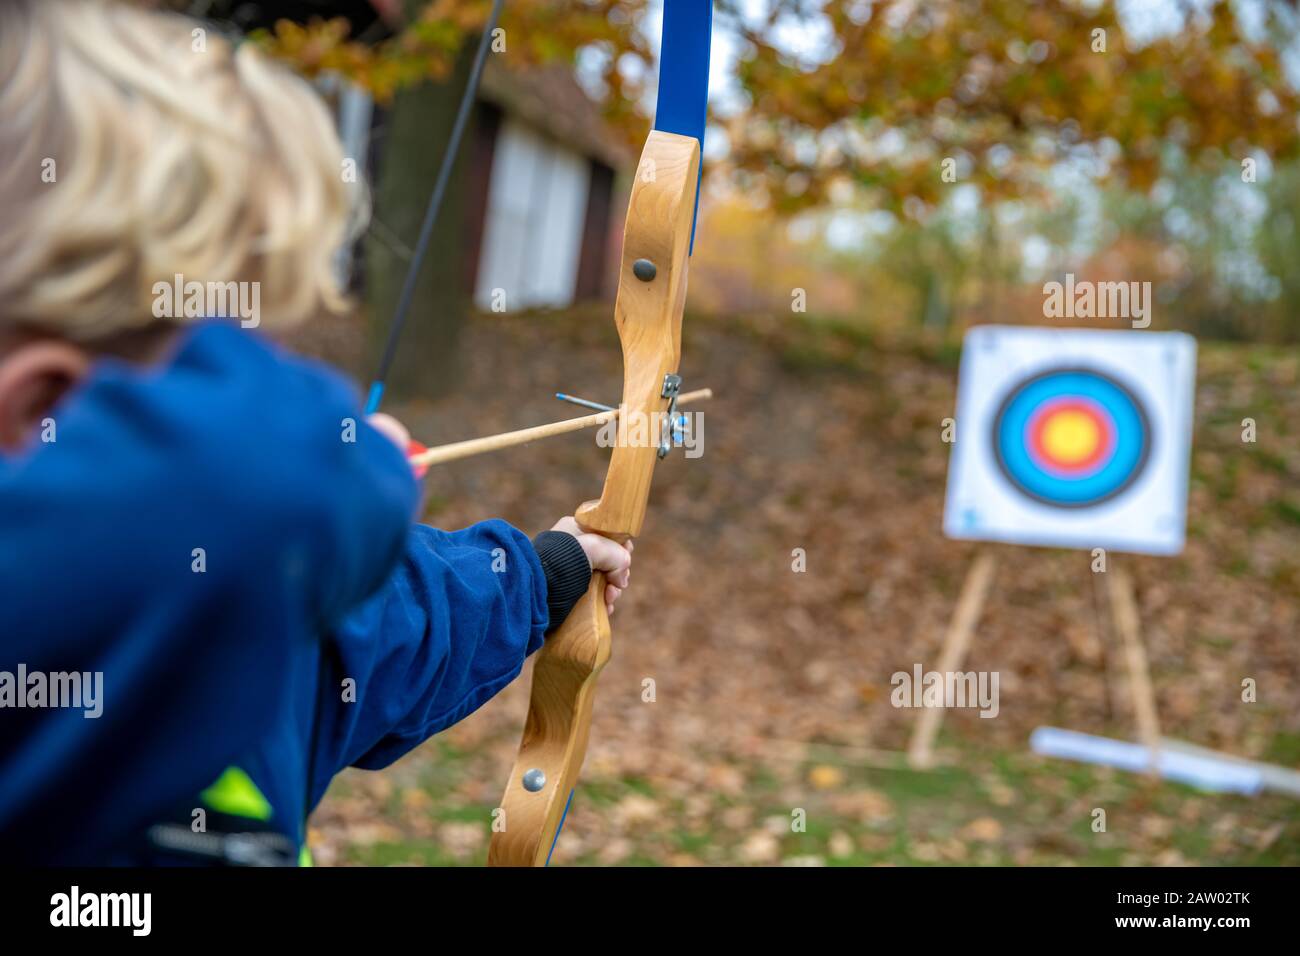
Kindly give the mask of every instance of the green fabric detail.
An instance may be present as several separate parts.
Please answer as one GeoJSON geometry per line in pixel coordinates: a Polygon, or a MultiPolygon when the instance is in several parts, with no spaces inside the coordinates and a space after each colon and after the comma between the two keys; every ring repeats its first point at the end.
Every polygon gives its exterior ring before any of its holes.
{"type": "Polygon", "coordinates": [[[216,782],[199,794],[205,804],[214,810],[225,814],[264,821],[270,820],[273,811],[269,802],[249,777],[241,768],[231,766],[227,768],[216,782]]]}
{"type": "Polygon", "coordinates": [[[301,867],[310,867],[314,866],[311,853],[308,847],[304,844],[300,850],[298,865],[301,867]]]}

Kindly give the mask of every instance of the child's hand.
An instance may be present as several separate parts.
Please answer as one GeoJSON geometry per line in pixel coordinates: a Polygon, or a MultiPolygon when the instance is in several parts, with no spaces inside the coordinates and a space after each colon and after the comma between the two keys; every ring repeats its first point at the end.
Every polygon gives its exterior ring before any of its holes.
{"type": "Polygon", "coordinates": [[[595,571],[605,572],[606,578],[605,601],[608,614],[613,612],[615,603],[630,581],[630,563],[634,546],[630,539],[625,545],[597,534],[584,532],[573,517],[568,516],[556,523],[551,530],[564,532],[573,535],[579,543],[595,571]]]}
{"type": "Polygon", "coordinates": [[[411,440],[409,432],[397,419],[390,415],[383,413],[374,413],[367,417],[368,424],[391,440],[406,455],[411,440]]]}
{"type": "MultiPolygon", "coordinates": [[[[395,417],[382,413],[375,413],[367,416],[367,422],[376,430],[391,440],[408,459],[428,449],[423,444],[410,438],[409,432],[395,417]]],[[[414,473],[417,479],[423,478],[428,469],[428,464],[413,467],[414,473]]]]}

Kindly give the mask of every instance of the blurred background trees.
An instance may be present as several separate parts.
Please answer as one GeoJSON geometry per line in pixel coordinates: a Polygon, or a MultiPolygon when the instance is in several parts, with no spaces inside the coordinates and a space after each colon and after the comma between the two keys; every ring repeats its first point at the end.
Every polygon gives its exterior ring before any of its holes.
{"type": "MultiPolygon", "coordinates": [[[[1211,337],[1286,342],[1300,341],[1300,272],[1295,245],[1300,198],[1300,13],[1294,0],[767,0],[753,5],[717,2],[705,215],[729,241],[702,244],[693,269],[693,306],[719,312],[788,311],[801,290],[808,313],[954,333],[977,321],[1043,321],[1041,284],[1071,271],[1080,278],[1153,282],[1156,328],[1181,328],[1211,337]]],[[[439,130],[456,97],[428,92],[442,84],[455,93],[464,79],[464,51],[486,19],[489,0],[337,2],[186,4],[235,20],[306,74],[340,73],[396,107],[392,131],[439,130]],[[425,117],[421,123],[401,122],[403,96],[425,117]]],[[[515,68],[565,62],[630,145],[640,144],[652,114],[660,4],[655,0],[512,0],[505,5],[503,57],[515,68]]],[[[377,170],[377,217],[398,236],[413,231],[437,158],[427,134],[417,152],[427,176],[407,168],[395,182],[377,170]]],[[[400,256],[380,266],[369,301],[376,315],[386,315],[400,256]]],[[[449,287],[443,276],[426,280],[424,296],[449,287]]],[[[446,272],[452,247],[428,267],[446,272]]]]}

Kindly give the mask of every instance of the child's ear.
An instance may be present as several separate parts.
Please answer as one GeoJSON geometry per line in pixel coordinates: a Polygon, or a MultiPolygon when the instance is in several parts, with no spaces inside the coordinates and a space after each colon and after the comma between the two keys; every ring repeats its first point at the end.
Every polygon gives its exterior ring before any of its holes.
{"type": "Polygon", "coordinates": [[[17,450],[31,440],[44,419],[61,398],[85,376],[90,366],[90,356],[79,347],[54,339],[42,339],[22,343],[0,356],[0,450],[17,450]]]}

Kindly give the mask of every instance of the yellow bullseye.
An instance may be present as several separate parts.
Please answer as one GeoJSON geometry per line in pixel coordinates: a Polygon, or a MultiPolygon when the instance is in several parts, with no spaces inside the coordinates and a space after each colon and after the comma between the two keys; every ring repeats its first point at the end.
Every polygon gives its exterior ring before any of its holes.
{"type": "Polygon", "coordinates": [[[1084,412],[1066,409],[1053,413],[1043,424],[1041,436],[1042,446],[1049,459],[1063,465],[1074,465],[1085,461],[1095,454],[1103,438],[1096,418],[1084,412]]]}

